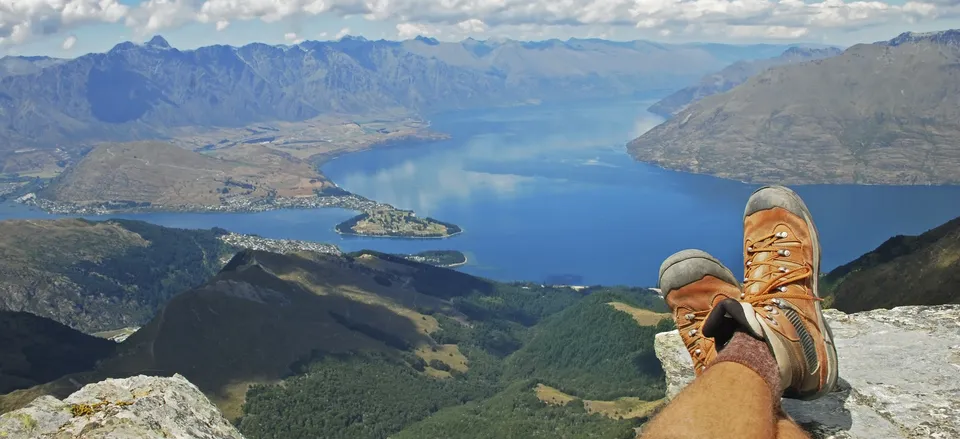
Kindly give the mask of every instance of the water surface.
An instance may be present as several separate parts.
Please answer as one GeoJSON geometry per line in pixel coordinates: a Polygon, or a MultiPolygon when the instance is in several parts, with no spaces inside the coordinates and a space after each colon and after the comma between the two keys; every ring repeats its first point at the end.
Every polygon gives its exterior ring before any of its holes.
{"type": "MultiPolygon", "coordinates": [[[[654,285],[660,261],[673,252],[694,246],[712,253],[740,274],[741,217],[744,203],[756,186],[705,176],[668,171],[634,161],[625,153],[625,143],[661,121],[644,110],[649,103],[626,101],[587,103],[554,107],[520,108],[452,113],[434,117],[434,128],[452,134],[451,140],[427,144],[405,144],[348,155],[325,164],[321,169],[343,188],[367,197],[462,226],[465,233],[445,240],[415,240],[345,237],[333,233],[333,226],[355,214],[342,209],[286,210],[248,214],[201,214],[161,213],[116,215],[174,227],[199,228],[218,227],[270,237],[334,242],[347,251],[368,248],[389,252],[414,252],[431,249],[456,249],[466,252],[471,262],[461,270],[501,280],[560,280],[584,284],[654,285]]],[[[809,205],[822,235],[825,270],[853,259],[896,234],[918,234],[960,215],[960,187],[818,186],[795,187],[809,205]]],[[[0,218],[45,216],[38,212],[7,206],[0,210],[0,218]]]]}

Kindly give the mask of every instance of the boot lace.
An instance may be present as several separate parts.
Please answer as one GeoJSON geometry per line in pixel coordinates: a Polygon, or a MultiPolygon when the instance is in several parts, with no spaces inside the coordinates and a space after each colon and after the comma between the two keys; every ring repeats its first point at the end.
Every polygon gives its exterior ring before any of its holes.
{"type": "Polygon", "coordinates": [[[686,333],[688,337],[685,346],[691,356],[694,360],[694,369],[699,373],[706,368],[706,358],[707,354],[704,349],[700,344],[700,341],[705,338],[702,334],[702,329],[703,323],[710,311],[709,309],[700,311],[691,311],[684,315],[684,319],[692,323],[677,329],[686,333]]]}
{"type": "MultiPolygon", "coordinates": [[[[763,286],[757,294],[742,294],[743,302],[749,303],[758,309],[764,309],[769,312],[777,313],[771,304],[780,307],[785,299],[822,301],[822,299],[803,292],[790,292],[787,286],[805,281],[814,274],[812,268],[805,264],[796,268],[787,268],[793,264],[783,264],[791,254],[791,245],[784,244],[799,244],[799,241],[789,240],[788,232],[776,232],[760,239],[747,249],[747,258],[745,269],[746,276],[744,280],[743,291],[747,291],[753,286],[758,284],[763,286]],[[769,254],[773,257],[759,259],[761,254],[769,254]],[[763,266],[767,266],[768,270],[756,270],[763,266]],[[750,276],[755,272],[760,274],[756,276],[750,276]]],[[[807,320],[813,321],[801,312],[800,315],[807,320]]],[[[768,313],[768,320],[773,320],[768,313]]]]}

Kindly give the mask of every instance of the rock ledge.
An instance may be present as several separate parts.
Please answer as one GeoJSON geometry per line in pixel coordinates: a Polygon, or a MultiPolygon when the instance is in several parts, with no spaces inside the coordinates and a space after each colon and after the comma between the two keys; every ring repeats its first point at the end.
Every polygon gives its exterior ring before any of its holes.
{"type": "MultiPolygon", "coordinates": [[[[960,438],[960,305],[924,307],[902,307],[889,310],[878,310],[848,315],[835,310],[826,310],[825,314],[834,334],[839,357],[840,381],[836,390],[828,396],[815,401],[783,400],[784,408],[817,439],[867,439],[882,438],[937,439],[960,438]]],[[[693,379],[692,363],[676,330],[657,334],[655,348],[666,374],[668,398],[672,398],[693,379]]]]}
{"type": "Polygon", "coordinates": [[[39,397],[26,407],[0,416],[0,437],[7,439],[64,439],[81,438],[85,439],[108,438],[115,439],[150,438],[244,439],[239,433],[222,415],[197,387],[179,374],[169,378],[140,376],[123,379],[111,379],[88,385],[61,401],[51,396],[39,397]]]}

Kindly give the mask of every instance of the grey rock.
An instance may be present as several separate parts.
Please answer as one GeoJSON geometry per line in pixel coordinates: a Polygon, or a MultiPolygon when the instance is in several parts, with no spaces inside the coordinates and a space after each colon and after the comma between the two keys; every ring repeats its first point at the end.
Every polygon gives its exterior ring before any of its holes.
{"type": "MultiPolygon", "coordinates": [[[[833,330],[839,358],[840,378],[837,389],[826,397],[813,401],[783,400],[784,409],[817,439],[929,438],[943,439],[960,437],[960,305],[904,307],[850,314],[832,310],[825,311],[826,317],[833,330]]],[[[693,379],[692,363],[676,330],[656,335],[655,349],[666,373],[668,398],[672,398],[693,379]]]]}
{"type": "Polygon", "coordinates": [[[237,430],[230,424],[197,387],[179,374],[169,378],[140,376],[123,379],[111,379],[88,385],[61,401],[51,396],[39,397],[26,407],[0,416],[0,437],[7,439],[27,439],[110,438],[114,439],[143,438],[244,439],[237,430]],[[75,413],[77,406],[90,409],[85,413],[75,413]]]}
{"type": "Polygon", "coordinates": [[[694,372],[691,358],[677,330],[657,334],[655,338],[655,352],[663,367],[667,380],[666,398],[672,399],[695,378],[694,372]]]}

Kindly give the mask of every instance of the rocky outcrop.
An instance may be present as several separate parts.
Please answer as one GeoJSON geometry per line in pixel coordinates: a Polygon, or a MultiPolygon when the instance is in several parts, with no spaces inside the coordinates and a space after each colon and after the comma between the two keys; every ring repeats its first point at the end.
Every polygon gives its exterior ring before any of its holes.
{"type": "Polygon", "coordinates": [[[0,416],[0,437],[7,439],[35,439],[110,438],[114,439],[143,438],[244,439],[199,389],[180,375],[169,378],[139,376],[123,379],[110,379],[86,386],[62,401],[50,396],[39,397],[26,407],[0,416]]]}
{"type": "MultiPolygon", "coordinates": [[[[837,390],[825,397],[814,401],[783,400],[783,405],[787,412],[817,439],[930,438],[943,439],[960,437],[960,306],[905,307],[852,314],[831,310],[824,312],[833,330],[839,358],[840,379],[837,390]]],[[[667,375],[668,399],[674,396],[694,378],[691,362],[677,331],[657,334],[655,349],[667,375]]]]}

